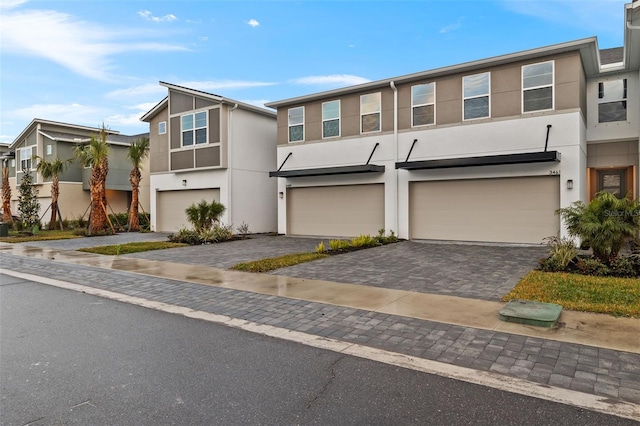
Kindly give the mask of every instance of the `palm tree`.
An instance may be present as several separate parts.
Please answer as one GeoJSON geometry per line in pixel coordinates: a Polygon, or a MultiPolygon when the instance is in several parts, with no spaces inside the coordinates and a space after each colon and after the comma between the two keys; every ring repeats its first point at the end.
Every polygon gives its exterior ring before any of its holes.
{"type": "Polygon", "coordinates": [[[74,155],[84,167],[92,167],[89,185],[91,194],[91,209],[90,222],[88,231],[89,235],[98,232],[102,232],[107,229],[106,200],[106,180],[108,172],[108,161],[109,147],[107,143],[107,129],[103,126],[98,136],[92,136],[89,142],[85,145],[77,145],[74,149],[74,155]]]}
{"type": "Polygon", "coordinates": [[[51,218],[48,225],[49,230],[54,230],[57,222],[59,187],[59,175],[63,172],[67,165],[73,160],[71,159],[64,161],[60,160],[57,156],[53,161],[48,161],[43,158],[38,156],[33,156],[34,160],[37,160],[37,164],[36,169],[44,179],[52,178],[51,193],[51,218]]]}
{"type": "Polygon", "coordinates": [[[147,137],[143,137],[136,140],[130,145],[127,153],[127,157],[131,162],[133,168],[130,173],[130,181],[132,189],[132,198],[128,216],[128,231],[139,231],[139,217],[138,213],[139,197],[139,188],[142,177],[140,169],[141,169],[143,161],[148,157],[150,148],[149,140],[147,137]]]}
{"type": "Polygon", "coordinates": [[[3,211],[2,222],[7,223],[11,223],[13,222],[11,210],[11,188],[9,182],[9,172],[8,161],[5,158],[2,170],[2,205],[3,211]]]}

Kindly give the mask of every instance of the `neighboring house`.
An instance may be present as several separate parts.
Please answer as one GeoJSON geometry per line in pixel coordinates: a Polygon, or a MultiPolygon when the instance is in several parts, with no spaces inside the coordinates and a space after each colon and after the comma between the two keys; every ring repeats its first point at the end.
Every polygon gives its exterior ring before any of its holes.
{"type": "MultiPolygon", "coordinates": [[[[74,157],[73,152],[75,145],[88,143],[92,136],[98,136],[102,129],[39,119],[34,119],[11,144],[7,155],[10,168],[10,183],[12,191],[12,213],[18,215],[18,188],[22,180],[23,168],[29,168],[37,186],[41,210],[42,221],[47,222],[50,212],[45,213],[51,202],[51,179],[45,179],[36,172],[37,161],[32,158],[36,155],[50,161],[57,157],[64,161],[74,157]]],[[[133,166],[127,158],[127,151],[130,144],[138,138],[149,136],[145,134],[130,136],[120,135],[118,131],[108,130],[107,141],[110,147],[109,158],[109,172],[106,181],[108,212],[122,213],[127,212],[131,199],[131,187],[128,176],[133,166]]],[[[90,201],[89,180],[92,169],[82,167],[75,159],[59,177],[60,194],[59,199],[59,207],[63,219],[76,219],[84,215],[85,220],[88,220],[90,201]]],[[[140,189],[140,200],[145,211],[149,212],[149,162],[142,169],[143,177],[140,189]]]]}
{"type": "Polygon", "coordinates": [[[600,190],[638,196],[640,113],[640,1],[625,6],[625,47],[600,51],[595,37],[456,65],[265,104],[278,110],[278,166],[269,175],[278,179],[278,232],[293,235],[352,236],[364,233],[376,234],[379,229],[393,230],[400,238],[521,243],[541,243],[544,237],[566,233],[555,211],[579,200],[587,202],[600,190]]]}
{"type": "Polygon", "coordinates": [[[238,226],[245,222],[252,232],[275,232],[277,227],[277,202],[276,182],[268,177],[268,172],[274,168],[276,163],[276,118],[274,112],[220,96],[167,83],[160,82],[168,91],[168,96],[140,119],[150,124],[151,193],[152,229],[156,231],[173,231],[189,226],[185,212],[186,207],[203,200],[220,202],[227,208],[221,218],[222,223],[238,226]]]}

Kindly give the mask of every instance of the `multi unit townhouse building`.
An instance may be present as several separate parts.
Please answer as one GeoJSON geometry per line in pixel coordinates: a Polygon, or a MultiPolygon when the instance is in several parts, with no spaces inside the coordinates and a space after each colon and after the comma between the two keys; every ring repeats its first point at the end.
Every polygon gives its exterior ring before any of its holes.
{"type": "Polygon", "coordinates": [[[251,232],[276,232],[277,223],[276,182],[269,179],[268,172],[275,167],[276,135],[275,112],[213,94],[168,83],[160,82],[168,91],[168,96],[143,116],[142,120],[150,124],[151,192],[152,229],[156,231],[175,231],[189,225],[184,211],[188,206],[201,200],[221,202],[226,208],[220,222],[236,226],[247,224],[251,232]]]}
{"type": "Polygon", "coordinates": [[[487,242],[541,243],[545,237],[567,234],[555,210],[577,201],[589,202],[599,190],[637,197],[639,185],[640,85],[640,0],[625,6],[624,47],[600,50],[595,37],[564,43],[268,103],[277,110],[277,166],[269,175],[278,181],[278,233],[294,235],[347,236],[393,230],[400,238],[487,242]]]}
{"type": "MultiPolygon", "coordinates": [[[[98,137],[102,129],[41,119],[36,118],[15,138],[1,158],[3,165],[9,168],[9,182],[11,189],[11,210],[14,215],[18,214],[18,191],[25,169],[30,170],[38,191],[42,219],[45,223],[49,216],[43,215],[51,203],[51,179],[45,179],[36,171],[37,161],[34,156],[41,157],[50,162],[56,158],[65,161],[74,158],[73,151],[75,146],[88,143],[92,137],[98,137]]],[[[107,142],[109,146],[109,171],[106,183],[106,190],[109,213],[126,213],[131,200],[131,187],[128,176],[133,166],[127,158],[128,148],[132,142],[139,138],[148,136],[145,134],[127,136],[113,130],[107,130],[107,142]]],[[[89,181],[92,169],[83,167],[78,161],[71,161],[59,178],[59,208],[63,219],[76,219],[83,216],[88,219],[88,209],[91,203],[89,181]]],[[[149,183],[148,172],[148,161],[142,168],[143,177],[140,188],[140,202],[145,211],[149,211],[149,183]]]]}

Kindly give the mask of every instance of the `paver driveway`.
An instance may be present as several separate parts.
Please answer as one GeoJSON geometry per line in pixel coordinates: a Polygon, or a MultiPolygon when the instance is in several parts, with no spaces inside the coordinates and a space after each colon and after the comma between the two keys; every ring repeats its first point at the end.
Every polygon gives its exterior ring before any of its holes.
{"type": "MultiPolygon", "coordinates": [[[[399,243],[340,255],[277,270],[272,274],[358,284],[488,300],[497,300],[514,286],[526,273],[537,265],[537,260],[544,255],[546,249],[542,247],[515,247],[429,243],[405,241],[399,243]]],[[[320,239],[259,236],[248,240],[201,246],[196,246],[127,255],[133,257],[226,268],[240,262],[278,256],[285,254],[313,251],[320,239]]]]}

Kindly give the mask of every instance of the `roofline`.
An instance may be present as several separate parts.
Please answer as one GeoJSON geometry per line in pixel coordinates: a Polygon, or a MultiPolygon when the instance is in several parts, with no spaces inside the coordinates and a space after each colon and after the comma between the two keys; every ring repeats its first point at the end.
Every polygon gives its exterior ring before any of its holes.
{"type": "MultiPolygon", "coordinates": [[[[196,96],[203,97],[223,104],[235,106],[271,117],[276,117],[276,112],[269,109],[263,108],[243,102],[202,91],[162,81],[159,81],[159,85],[167,88],[196,96]]],[[[168,103],[168,96],[167,96],[139,119],[142,121],[148,122],[164,108],[166,103],[168,103]]]]}
{"type": "Polygon", "coordinates": [[[148,122],[150,120],[156,115],[164,108],[164,104],[168,103],[168,96],[167,96],[159,102],[150,110],[140,117],[140,121],[148,122]]]}
{"type": "Polygon", "coordinates": [[[356,92],[387,86],[392,82],[396,84],[431,78],[484,68],[490,65],[497,65],[572,51],[580,50],[585,66],[585,72],[589,75],[598,73],[600,69],[600,63],[596,36],[582,39],[523,51],[452,65],[400,76],[322,92],[270,102],[264,105],[272,108],[305,102],[311,100],[356,92]]]}
{"type": "MultiPolygon", "coordinates": [[[[76,129],[99,132],[103,129],[92,127],[72,124],[68,123],[58,122],[50,120],[46,120],[37,118],[34,118],[16,138],[9,145],[10,148],[19,143],[26,133],[31,129],[33,125],[38,124],[46,124],[62,126],[76,129]]],[[[120,132],[118,131],[106,129],[108,134],[120,134],[120,132]]]]}

